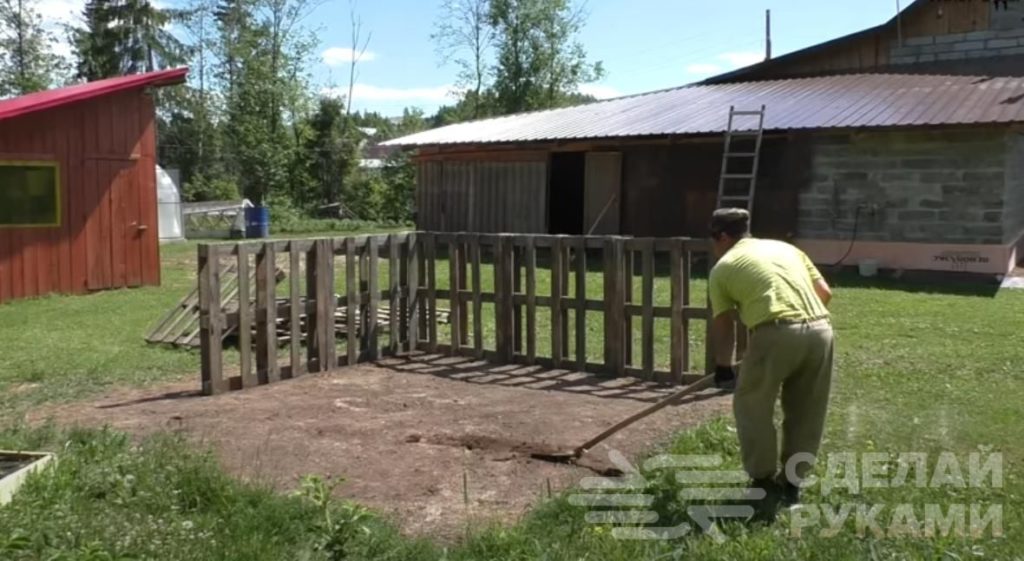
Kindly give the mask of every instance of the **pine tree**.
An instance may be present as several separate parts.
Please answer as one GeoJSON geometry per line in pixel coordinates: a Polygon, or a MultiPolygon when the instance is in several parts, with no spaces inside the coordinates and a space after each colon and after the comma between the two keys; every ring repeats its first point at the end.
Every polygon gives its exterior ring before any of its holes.
{"type": "Polygon", "coordinates": [[[149,0],[87,0],[82,16],[84,25],[73,29],[71,35],[77,58],[76,72],[79,78],[91,80],[155,70],[170,67],[180,63],[183,59],[184,45],[165,28],[171,20],[180,15],[178,11],[157,9],[149,0]]]}

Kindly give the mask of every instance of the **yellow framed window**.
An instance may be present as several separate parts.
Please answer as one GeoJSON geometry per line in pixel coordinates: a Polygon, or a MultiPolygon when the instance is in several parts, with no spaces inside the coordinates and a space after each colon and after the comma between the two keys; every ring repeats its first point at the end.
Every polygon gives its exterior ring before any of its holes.
{"type": "Polygon", "coordinates": [[[21,227],[52,227],[60,225],[60,171],[58,162],[38,161],[0,161],[0,228],[21,227]]]}

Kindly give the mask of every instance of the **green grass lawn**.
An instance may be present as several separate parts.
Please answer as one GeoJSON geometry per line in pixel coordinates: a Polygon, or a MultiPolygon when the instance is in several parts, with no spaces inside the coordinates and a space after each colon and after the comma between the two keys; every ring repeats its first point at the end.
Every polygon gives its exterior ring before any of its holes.
{"type": "MultiPolygon", "coordinates": [[[[838,341],[837,373],[823,453],[928,454],[931,475],[940,452],[955,453],[965,472],[970,452],[1003,454],[1002,488],[869,488],[855,494],[846,488],[824,496],[818,486],[806,493],[808,504],[912,505],[919,520],[927,505],[979,507],[1002,505],[1001,538],[991,538],[991,525],[980,538],[889,536],[892,510],[876,519],[885,536],[859,531],[854,515],[832,536],[821,534],[828,524],[807,527],[799,540],[791,535],[793,520],[788,514],[768,528],[725,523],[726,542],[695,534],[675,541],[639,542],[614,539],[611,527],[587,524],[584,510],[561,496],[544,503],[521,523],[509,528],[474,528],[466,542],[449,547],[401,538],[394,530],[350,505],[315,500],[324,489],[312,483],[304,497],[286,497],[226,478],[208,455],[170,436],[161,436],[136,447],[122,435],[101,431],[63,431],[51,427],[27,428],[17,422],[17,413],[48,400],[77,398],[112,384],[140,384],[195,374],[199,358],[193,353],[148,347],[141,339],[146,326],[185,292],[191,284],[193,245],[164,247],[164,287],[103,293],[84,297],[54,297],[0,306],[0,340],[4,340],[4,366],[0,371],[0,408],[7,411],[0,447],[59,449],[61,460],[56,469],[32,480],[11,505],[0,509],[0,559],[425,559],[567,559],[620,560],[651,559],[1020,559],[1024,554],[1024,521],[1019,506],[1024,493],[1021,397],[1024,393],[1024,352],[1020,347],[1024,292],[1001,292],[995,297],[978,290],[881,281],[872,283],[840,278],[833,307],[838,341]]],[[[727,467],[738,468],[737,446],[730,418],[678,435],[664,450],[680,454],[723,454],[727,467]]],[[[663,515],[682,521],[686,505],[674,498],[681,485],[652,471],[647,492],[656,496],[663,515]]]]}

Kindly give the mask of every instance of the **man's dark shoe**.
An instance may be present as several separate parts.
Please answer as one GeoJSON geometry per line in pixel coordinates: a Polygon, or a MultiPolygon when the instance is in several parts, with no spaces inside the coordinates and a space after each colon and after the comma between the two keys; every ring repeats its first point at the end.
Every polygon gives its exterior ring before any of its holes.
{"type": "Polygon", "coordinates": [[[788,508],[794,507],[800,504],[800,487],[788,481],[781,482],[781,495],[780,500],[783,507],[788,508]]]}
{"type": "Polygon", "coordinates": [[[748,489],[747,495],[748,497],[747,503],[753,508],[754,513],[749,522],[757,523],[759,522],[768,523],[774,522],[779,508],[781,491],[778,485],[773,478],[753,480],[748,489]]]}

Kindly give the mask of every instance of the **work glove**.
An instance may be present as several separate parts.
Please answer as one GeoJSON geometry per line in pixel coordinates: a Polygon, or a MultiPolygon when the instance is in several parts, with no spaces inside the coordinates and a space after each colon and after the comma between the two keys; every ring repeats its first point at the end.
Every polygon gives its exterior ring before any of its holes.
{"type": "Polygon", "coordinates": [[[733,366],[716,366],[714,381],[716,388],[731,392],[735,390],[737,379],[737,375],[733,366]]]}

